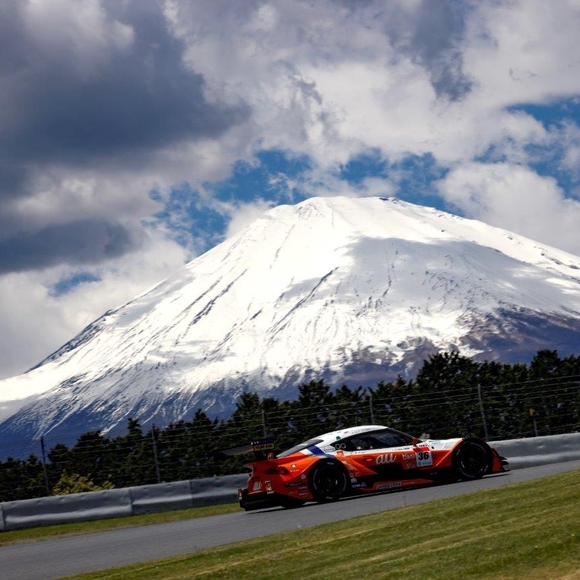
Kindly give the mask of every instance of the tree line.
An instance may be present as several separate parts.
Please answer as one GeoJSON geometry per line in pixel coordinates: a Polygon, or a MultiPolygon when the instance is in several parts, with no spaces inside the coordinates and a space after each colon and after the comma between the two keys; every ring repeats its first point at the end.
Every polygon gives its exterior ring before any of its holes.
{"type": "Polygon", "coordinates": [[[129,419],[125,436],[107,437],[97,430],[81,434],[71,447],[59,442],[40,458],[32,453],[26,460],[10,458],[0,463],[0,501],[7,501],[101,489],[125,487],[243,472],[248,455],[220,459],[215,451],[245,444],[267,435],[273,435],[277,449],[281,450],[321,433],[358,424],[378,424],[391,426],[416,436],[426,435],[435,438],[475,435],[491,441],[579,431],[580,427],[580,356],[560,357],[556,351],[544,350],[538,352],[529,364],[506,364],[495,362],[476,362],[455,352],[435,354],[426,360],[415,378],[410,380],[399,377],[391,382],[380,382],[373,388],[341,386],[335,389],[321,380],[300,384],[296,400],[284,401],[247,391],[240,397],[230,418],[217,420],[198,408],[191,420],[182,420],[163,427],[152,427],[145,432],[137,418],[129,419]]]}

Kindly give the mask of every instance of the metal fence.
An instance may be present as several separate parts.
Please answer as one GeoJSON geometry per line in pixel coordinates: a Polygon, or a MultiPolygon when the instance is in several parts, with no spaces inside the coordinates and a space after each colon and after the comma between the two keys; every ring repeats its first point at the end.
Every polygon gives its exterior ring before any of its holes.
{"type": "MultiPolygon", "coordinates": [[[[247,474],[226,476],[84,493],[0,503],[0,532],[38,526],[126,516],[235,502],[237,498],[237,489],[244,486],[247,480],[247,474]]],[[[580,432],[562,435],[501,441],[494,442],[492,446],[501,454],[507,457],[512,469],[516,469],[567,461],[580,460],[580,432]]]]}
{"type": "Polygon", "coordinates": [[[491,442],[519,437],[538,437],[580,431],[580,376],[569,376],[507,384],[483,386],[477,383],[469,386],[437,388],[427,396],[402,390],[401,395],[382,398],[372,391],[352,392],[352,399],[335,397],[329,404],[293,407],[289,417],[287,406],[258,407],[225,422],[220,427],[208,426],[189,421],[184,425],[158,429],[150,427],[135,438],[122,436],[110,437],[94,433],[83,438],[46,436],[27,443],[3,439],[0,443],[0,501],[14,500],[52,495],[61,475],[66,472],[97,479],[95,483],[99,486],[111,476],[111,483],[117,488],[200,478],[239,472],[241,468],[227,470],[213,460],[212,450],[247,442],[253,437],[268,433],[277,433],[277,444],[285,445],[334,428],[366,423],[390,425],[418,436],[425,432],[434,438],[475,434],[491,442]],[[11,463],[5,460],[12,446],[20,449],[20,460],[11,463]],[[413,417],[415,429],[411,431],[404,423],[413,417]],[[447,434],[440,431],[441,424],[448,430],[447,434]]]}

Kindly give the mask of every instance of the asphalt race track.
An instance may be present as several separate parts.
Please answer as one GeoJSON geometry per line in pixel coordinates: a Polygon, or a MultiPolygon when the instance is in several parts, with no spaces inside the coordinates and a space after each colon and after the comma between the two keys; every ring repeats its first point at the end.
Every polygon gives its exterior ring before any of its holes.
{"type": "Polygon", "coordinates": [[[230,514],[171,523],[121,529],[93,534],[64,537],[60,539],[15,544],[0,548],[0,563],[1,577],[22,580],[52,579],[75,574],[185,554],[220,545],[307,527],[431,501],[530,480],[549,475],[580,468],[580,460],[516,470],[510,473],[489,476],[480,480],[399,492],[347,499],[331,504],[310,504],[295,510],[273,509],[246,513],[242,511],[230,514]]]}

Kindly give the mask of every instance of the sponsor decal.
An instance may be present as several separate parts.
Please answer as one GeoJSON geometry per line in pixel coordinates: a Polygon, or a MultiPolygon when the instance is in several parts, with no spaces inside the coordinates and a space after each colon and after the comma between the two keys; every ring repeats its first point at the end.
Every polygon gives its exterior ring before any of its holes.
{"type": "Polygon", "coordinates": [[[256,451],[262,451],[270,449],[274,449],[274,444],[272,443],[261,443],[257,444],[253,444],[253,450],[256,451]]]}
{"type": "Polygon", "coordinates": [[[285,485],[290,488],[295,487],[304,487],[304,482],[289,482],[291,483],[286,483],[285,485]]]}
{"type": "Polygon", "coordinates": [[[275,446],[272,438],[267,438],[263,439],[260,439],[252,441],[251,444],[253,451],[262,451],[270,449],[274,449],[275,446]]]}
{"type": "Polygon", "coordinates": [[[433,465],[433,460],[432,456],[431,451],[427,450],[425,451],[420,451],[416,452],[416,459],[417,467],[422,467],[429,466],[433,465]]]}
{"type": "Polygon", "coordinates": [[[262,485],[263,485],[261,481],[257,481],[253,483],[253,488],[252,488],[255,493],[255,491],[259,491],[262,489],[262,485]]]}
{"type": "Polygon", "coordinates": [[[415,455],[412,453],[406,453],[402,455],[403,460],[410,460],[415,458],[415,455]]]}
{"type": "Polygon", "coordinates": [[[375,462],[377,465],[381,465],[390,463],[394,463],[396,460],[396,455],[391,453],[392,454],[386,454],[380,455],[376,457],[375,462]]]}
{"type": "Polygon", "coordinates": [[[312,445],[305,450],[309,451],[312,455],[321,456],[326,456],[326,455],[325,451],[316,445],[312,445]]]}
{"type": "Polygon", "coordinates": [[[387,483],[379,484],[374,488],[377,490],[385,490],[390,489],[401,488],[403,484],[401,484],[403,483],[399,481],[397,482],[391,482],[387,483]]]}

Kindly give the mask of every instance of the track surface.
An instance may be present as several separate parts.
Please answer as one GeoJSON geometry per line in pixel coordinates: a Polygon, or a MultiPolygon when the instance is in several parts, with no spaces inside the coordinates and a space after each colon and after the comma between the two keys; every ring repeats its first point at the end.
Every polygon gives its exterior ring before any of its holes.
{"type": "Polygon", "coordinates": [[[309,504],[299,509],[291,510],[273,509],[247,513],[242,511],[225,515],[193,519],[185,521],[114,530],[92,534],[64,537],[60,539],[16,544],[0,548],[0,577],[22,580],[39,580],[60,578],[64,576],[185,554],[233,542],[255,538],[407,506],[525,481],[580,468],[580,461],[568,462],[516,470],[506,474],[491,476],[475,481],[343,500],[332,504],[309,504]]]}

